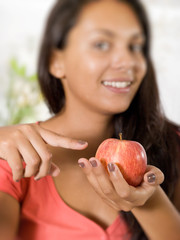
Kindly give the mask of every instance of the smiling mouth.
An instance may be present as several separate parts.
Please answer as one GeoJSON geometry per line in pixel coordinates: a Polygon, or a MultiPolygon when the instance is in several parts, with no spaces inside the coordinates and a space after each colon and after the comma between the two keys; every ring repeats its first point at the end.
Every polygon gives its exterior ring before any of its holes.
{"type": "Polygon", "coordinates": [[[121,89],[129,87],[132,83],[132,81],[102,81],[102,84],[105,86],[109,86],[115,88],[121,89]]]}

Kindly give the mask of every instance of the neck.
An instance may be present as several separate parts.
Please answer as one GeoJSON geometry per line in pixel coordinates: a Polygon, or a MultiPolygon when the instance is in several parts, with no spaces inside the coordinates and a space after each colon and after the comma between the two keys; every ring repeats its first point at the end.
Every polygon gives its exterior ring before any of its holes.
{"type": "Polygon", "coordinates": [[[105,139],[111,137],[113,133],[112,116],[100,114],[92,111],[88,111],[88,109],[75,109],[67,108],[69,109],[65,109],[58,114],[53,118],[49,120],[49,123],[50,129],[56,132],[65,136],[86,141],[90,144],[96,145],[103,141],[105,139]]]}
{"type": "MultiPolygon", "coordinates": [[[[113,116],[109,116],[100,114],[89,110],[83,110],[79,108],[75,109],[68,110],[70,109],[65,109],[58,114],[54,117],[47,121],[43,123],[44,127],[61,135],[79,140],[83,140],[88,142],[88,146],[85,150],[79,151],[70,151],[67,149],[61,149],[61,156],[63,156],[63,159],[68,159],[68,161],[56,161],[56,164],[61,164],[61,170],[63,164],[69,166],[77,166],[79,170],[79,168],[77,164],[77,160],[81,157],[85,157],[88,159],[91,157],[95,156],[96,151],[101,142],[106,139],[112,137],[114,128],[112,123],[113,119],[113,116]]],[[[59,156],[59,152],[57,152],[56,156],[59,156]]],[[[59,159],[59,157],[56,158],[59,159]]]]}

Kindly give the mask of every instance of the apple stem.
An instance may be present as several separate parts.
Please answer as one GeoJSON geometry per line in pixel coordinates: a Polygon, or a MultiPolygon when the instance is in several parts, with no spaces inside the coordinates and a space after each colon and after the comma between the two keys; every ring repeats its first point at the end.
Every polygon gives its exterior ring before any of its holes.
{"type": "Polygon", "coordinates": [[[121,141],[122,139],[122,133],[119,133],[119,137],[121,141]]]}

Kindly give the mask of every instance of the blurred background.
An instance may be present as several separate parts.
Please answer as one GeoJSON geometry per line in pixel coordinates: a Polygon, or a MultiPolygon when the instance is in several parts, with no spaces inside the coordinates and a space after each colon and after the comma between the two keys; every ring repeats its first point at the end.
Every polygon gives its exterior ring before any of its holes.
{"type": "MultiPolygon", "coordinates": [[[[0,126],[24,122],[32,122],[38,120],[44,120],[50,116],[47,108],[44,103],[36,82],[36,66],[39,46],[47,15],[55,0],[33,0],[29,1],[25,0],[0,0],[0,126]]],[[[151,22],[152,40],[152,57],[155,65],[162,104],[166,115],[171,120],[180,124],[180,70],[179,58],[180,52],[180,0],[142,0],[147,10],[151,22]]]]}

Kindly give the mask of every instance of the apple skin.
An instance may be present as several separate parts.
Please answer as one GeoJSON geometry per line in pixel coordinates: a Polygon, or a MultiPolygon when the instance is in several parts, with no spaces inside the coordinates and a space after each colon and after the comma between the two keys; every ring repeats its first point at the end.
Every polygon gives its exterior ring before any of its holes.
{"type": "Polygon", "coordinates": [[[99,146],[96,152],[95,158],[99,159],[106,169],[107,171],[107,164],[112,162],[116,164],[119,168],[123,176],[129,185],[131,185],[135,187],[141,184],[147,165],[147,156],[145,151],[142,145],[139,143],[135,141],[124,140],[112,138],[111,138],[104,140],[99,146]]]}

